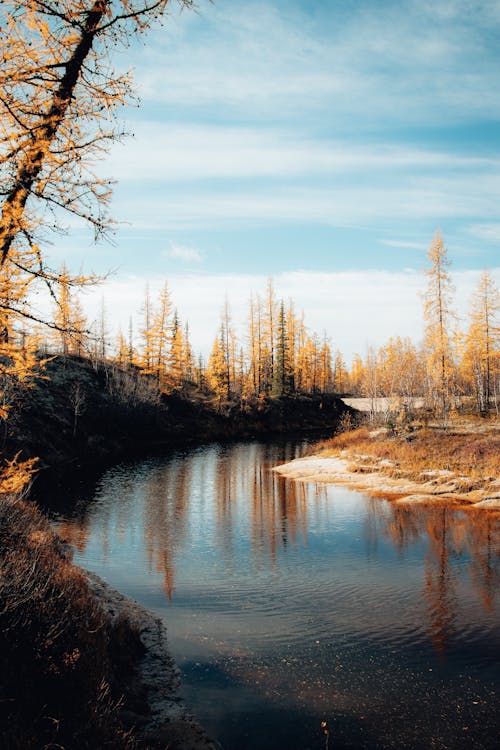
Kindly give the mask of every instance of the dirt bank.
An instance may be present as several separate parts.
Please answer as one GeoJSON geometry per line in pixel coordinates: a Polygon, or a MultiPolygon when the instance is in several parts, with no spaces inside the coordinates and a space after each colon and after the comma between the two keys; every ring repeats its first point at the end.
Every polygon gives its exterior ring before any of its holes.
{"type": "Polygon", "coordinates": [[[150,377],[135,372],[101,365],[95,369],[87,358],[65,357],[48,362],[44,371],[47,379],[40,379],[26,392],[4,426],[7,432],[4,454],[13,455],[20,450],[25,457],[38,456],[40,466],[58,469],[99,462],[105,464],[125,458],[161,451],[167,447],[217,440],[236,439],[294,432],[334,430],[343,414],[354,412],[338,398],[330,394],[220,402],[211,395],[194,387],[177,394],[159,394],[150,377]]]}
{"type": "Polygon", "coordinates": [[[144,651],[139,661],[136,678],[138,684],[128,688],[144,692],[144,704],[135,710],[125,709],[121,711],[120,718],[126,727],[135,731],[137,737],[149,747],[166,747],[177,750],[216,750],[220,747],[209,739],[206,733],[194,719],[180,698],[180,673],[168,649],[166,629],[162,621],[136,602],[129,599],[107,584],[95,574],[85,571],[90,589],[113,624],[124,618],[138,635],[144,651]]]}

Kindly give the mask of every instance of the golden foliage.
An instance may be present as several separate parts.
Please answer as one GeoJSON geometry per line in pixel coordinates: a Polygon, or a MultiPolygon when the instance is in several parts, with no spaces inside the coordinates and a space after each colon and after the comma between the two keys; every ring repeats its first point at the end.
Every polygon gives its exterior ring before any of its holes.
{"type": "Polygon", "coordinates": [[[19,452],[14,458],[5,460],[0,467],[0,495],[8,494],[17,496],[22,494],[30,484],[33,475],[36,469],[37,459],[35,458],[22,461],[19,461],[19,452]]]}

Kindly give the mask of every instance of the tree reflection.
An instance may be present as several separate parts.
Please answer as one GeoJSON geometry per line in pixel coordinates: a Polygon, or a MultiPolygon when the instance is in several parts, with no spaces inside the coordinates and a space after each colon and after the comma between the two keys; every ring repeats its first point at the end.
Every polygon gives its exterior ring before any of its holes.
{"type": "Polygon", "coordinates": [[[428,632],[436,651],[440,657],[444,659],[450,638],[455,628],[458,605],[456,593],[456,575],[450,565],[450,554],[454,554],[453,537],[449,530],[450,523],[449,518],[451,511],[447,507],[438,509],[430,508],[427,512],[426,527],[429,543],[425,564],[425,583],[424,594],[427,601],[427,612],[429,620],[428,632]]]}
{"type": "Polygon", "coordinates": [[[495,514],[477,512],[470,515],[467,532],[467,543],[470,550],[475,552],[471,557],[471,576],[486,611],[493,612],[495,601],[500,599],[500,517],[495,514]]]}
{"type": "Polygon", "coordinates": [[[175,556],[178,549],[182,546],[186,530],[189,501],[190,475],[189,462],[182,459],[177,459],[170,464],[168,472],[159,467],[151,472],[145,484],[144,525],[145,545],[149,568],[163,575],[163,589],[169,601],[171,601],[175,586],[175,556]]]}
{"type": "Polygon", "coordinates": [[[419,541],[428,543],[425,558],[425,577],[423,595],[426,603],[425,608],[428,623],[427,630],[437,653],[444,659],[451,638],[456,630],[460,601],[457,591],[460,583],[459,568],[451,563],[457,559],[466,559],[471,582],[485,611],[491,613],[499,599],[500,567],[500,519],[498,514],[458,509],[452,506],[445,507],[410,505],[391,503],[391,511],[384,524],[383,533],[394,545],[400,554],[419,541]]]}
{"type": "Polygon", "coordinates": [[[80,519],[66,519],[60,522],[57,526],[57,532],[59,536],[77,550],[80,554],[84,553],[88,543],[89,537],[89,526],[87,517],[84,516],[80,519]]]}

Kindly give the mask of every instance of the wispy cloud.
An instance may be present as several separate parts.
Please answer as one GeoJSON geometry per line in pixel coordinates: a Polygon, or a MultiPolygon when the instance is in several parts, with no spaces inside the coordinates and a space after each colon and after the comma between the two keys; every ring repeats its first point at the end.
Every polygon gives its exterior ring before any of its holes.
{"type": "Polygon", "coordinates": [[[415,174],[448,171],[473,173],[500,172],[500,156],[478,157],[434,149],[403,146],[388,142],[369,145],[361,145],[353,141],[316,137],[291,127],[209,125],[170,123],[167,133],[163,124],[144,121],[135,128],[134,137],[114,147],[110,158],[103,166],[103,171],[122,181],[161,181],[165,183],[215,179],[282,178],[356,174],[367,172],[372,176],[379,174],[402,174],[411,171],[415,174]]]}
{"type": "Polygon", "coordinates": [[[197,250],[193,248],[174,244],[172,243],[169,249],[165,253],[166,256],[171,259],[188,263],[201,263],[203,260],[203,255],[197,250]]]}
{"type": "Polygon", "coordinates": [[[493,203],[497,194],[487,177],[473,176],[446,180],[440,177],[402,181],[398,184],[386,185],[374,180],[374,184],[316,187],[298,185],[260,186],[252,190],[242,185],[235,189],[223,186],[212,187],[208,190],[192,189],[185,191],[178,190],[166,197],[144,192],[139,197],[123,195],[115,204],[118,218],[125,220],[134,217],[132,224],[133,228],[146,227],[159,229],[232,227],[239,222],[241,226],[282,222],[320,224],[328,226],[360,226],[375,227],[392,222],[412,221],[432,220],[434,227],[447,218],[473,218],[499,210],[493,203]]]}
{"type": "Polygon", "coordinates": [[[351,123],[354,115],[362,115],[355,125],[360,130],[390,117],[392,123],[441,123],[444,117],[453,114],[456,122],[470,121],[480,115],[490,119],[500,113],[498,93],[498,64],[493,41],[499,25],[498,12],[492,12],[492,3],[453,3],[443,0],[434,3],[409,0],[396,6],[385,2],[352,4],[334,3],[317,4],[314,12],[296,2],[287,3],[286,11],[276,3],[264,2],[250,4],[236,0],[219,0],[215,6],[201,1],[199,17],[188,14],[167,29],[168,45],[162,29],[136,57],[137,75],[143,96],[150,101],[162,101],[176,107],[222,107],[227,111],[253,111],[256,117],[271,112],[279,119],[332,107],[336,122],[351,123]]]}
{"type": "Polygon", "coordinates": [[[421,250],[426,246],[426,242],[420,242],[401,240],[394,240],[382,239],[378,241],[383,245],[389,247],[409,249],[416,249],[421,250]]]}
{"type": "Polygon", "coordinates": [[[486,224],[474,224],[467,228],[467,232],[472,236],[485,241],[493,243],[500,243],[500,223],[488,223],[486,224]]]}

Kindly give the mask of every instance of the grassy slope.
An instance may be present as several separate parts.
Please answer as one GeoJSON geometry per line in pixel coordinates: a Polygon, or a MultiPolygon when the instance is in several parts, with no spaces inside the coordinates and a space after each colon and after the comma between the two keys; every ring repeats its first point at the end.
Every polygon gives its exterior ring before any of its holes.
{"type": "Polygon", "coordinates": [[[500,422],[495,420],[462,419],[451,423],[447,429],[437,426],[418,427],[401,435],[389,435],[386,430],[371,430],[366,426],[340,434],[320,445],[320,455],[335,456],[341,452],[354,463],[354,469],[373,465],[388,476],[421,480],[422,473],[439,471],[450,472],[461,478],[462,490],[486,489],[500,478],[500,422]]]}

